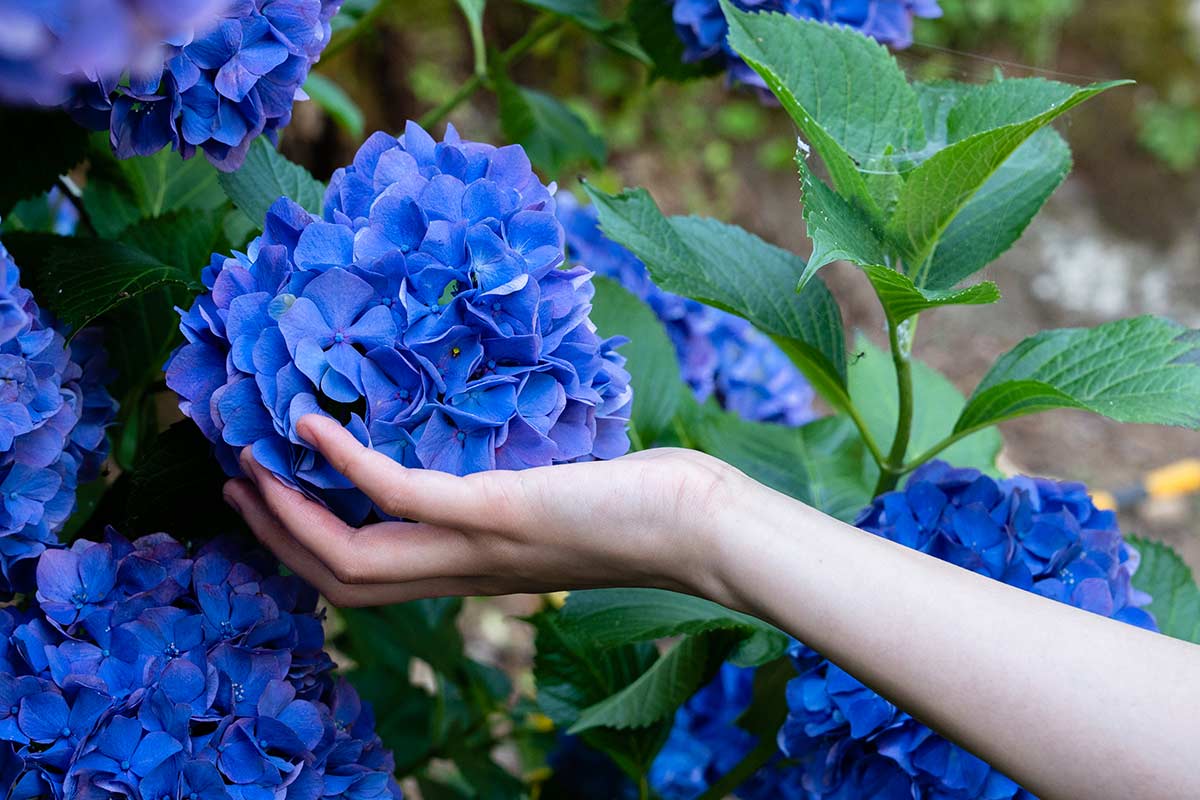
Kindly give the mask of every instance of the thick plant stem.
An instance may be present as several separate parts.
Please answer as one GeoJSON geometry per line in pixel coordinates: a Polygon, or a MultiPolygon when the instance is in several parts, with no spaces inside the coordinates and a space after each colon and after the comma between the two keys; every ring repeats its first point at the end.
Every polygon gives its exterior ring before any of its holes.
{"type": "MultiPolygon", "coordinates": [[[[561,29],[564,24],[563,19],[551,14],[547,14],[538,18],[524,35],[510,47],[497,56],[496,67],[505,68],[520,59],[545,38],[561,29]]],[[[461,105],[473,96],[487,81],[487,75],[476,73],[459,87],[451,96],[438,106],[420,118],[419,123],[422,127],[428,129],[440,123],[461,105]]]]}
{"type": "Polygon", "coordinates": [[[97,235],[97,231],[83,202],[82,192],[70,177],[64,175],[56,178],[56,184],[62,194],[72,205],[78,214],[81,221],[92,235],[97,235]]]}
{"type": "Polygon", "coordinates": [[[760,738],[758,744],[731,770],[699,797],[698,800],[723,800],[728,797],[760,769],[767,764],[774,755],[779,752],[777,742],[771,737],[765,736],[760,738]]]}
{"type": "Polygon", "coordinates": [[[914,412],[914,394],[911,361],[911,338],[915,319],[897,324],[889,322],[889,342],[896,374],[898,394],[898,417],[895,437],[875,490],[876,496],[895,488],[903,471],[911,436],[914,412]]]}

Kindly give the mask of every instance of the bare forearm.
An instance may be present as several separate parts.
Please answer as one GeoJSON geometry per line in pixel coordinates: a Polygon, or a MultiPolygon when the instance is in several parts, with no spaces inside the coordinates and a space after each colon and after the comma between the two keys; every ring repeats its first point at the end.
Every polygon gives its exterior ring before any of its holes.
{"type": "Polygon", "coordinates": [[[754,503],[725,516],[731,520],[713,548],[717,581],[706,590],[725,603],[775,622],[919,719],[986,760],[1044,798],[1175,798],[1200,796],[1200,775],[1194,770],[1200,747],[1200,648],[1084,612],[999,583],[850,527],[776,493],[754,492],[754,503]]]}

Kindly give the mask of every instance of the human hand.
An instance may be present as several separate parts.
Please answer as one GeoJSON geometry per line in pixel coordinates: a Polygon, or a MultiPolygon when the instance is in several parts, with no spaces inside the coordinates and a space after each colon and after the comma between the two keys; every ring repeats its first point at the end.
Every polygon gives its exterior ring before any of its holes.
{"type": "Polygon", "coordinates": [[[695,451],[670,449],[644,451],[611,461],[563,465],[519,471],[494,471],[458,477],[436,471],[408,469],[363,446],[334,420],[311,414],[298,422],[298,433],[390,515],[415,522],[384,522],[354,529],[323,507],[282,484],[245,451],[241,461],[248,478],[228,482],[224,496],[279,559],[339,606],[381,605],[434,596],[487,595],[617,586],[643,586],[710,595],[712,539],[736,500],[757,485],[725,463],[695,451]]]}

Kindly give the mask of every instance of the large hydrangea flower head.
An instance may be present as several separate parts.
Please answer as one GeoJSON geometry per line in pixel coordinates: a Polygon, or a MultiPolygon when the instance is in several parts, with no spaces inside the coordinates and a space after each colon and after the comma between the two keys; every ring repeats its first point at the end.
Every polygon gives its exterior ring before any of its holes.
{"type": "Polygon", "coordinates": [[[64,102],[76,85],[100,80],[113,81],[131,67],[162,58],[163,43],[188,38],[197,25],[205,25],[226,4],[227,0],[0,0],[0,98],[7,102],[55,106],[64,102]]]}
{"type": "Polygon", "coordinates": [[[224,171],[239,168],[253,140],[263,133],[272,137],[290,122],[294,101],[306,98],[301,87],[330,38],[330,22],[343,0],[229,0],[224,11],[200,32],[166,44],[163,57],[151,65],[131,70],[121,81],[106,75],[77,91],[67,107],[81,123],[98,130],[107,129],[118,157],[148,156],[170,145],[188,159],[200,148],[212,163],[224,171]]]}
{"type": "MultiPolygon", "coordinates": [[[[735,6],[745,11],[776,12],[799,18],[847,26],[890,46],[904,49],[912,44],[914,17],[935,18],[943,14],[937,0],[731,0],[735,6]]],[[[672,12],[677,32],[684,44],[684,60],[694,62],[715,59],[726,66],[731,80],[765,89],[765,85],[760,76],[733,51],[727,43],[728,25],[718,0],[673,0],[672,12]]]]}
{"type": "Polygon", "coordinates": [[[110,530],[105,542],[78,541],[71,549],[46,551],[37,565],[37,603],[27,612],[0,609],[0,793],[7,797],[202,798],[206,800],[258,800],[262,798],[376,800],[401,797],[391,773],[394,762],[375,733],[371,713],[350,686],[331,677],[332,663],[323,651],[324,635],[315,592],[293,577],[282,577],[275,563],[220,539],[193,553],[164,533],[129,542],[110,530]]]}
{"type": "Polygon", "coordinates": [[[297,435],[295,424],[307,412],[338,418],[359,440],[405,465],[462,474],[492,469],[516,469],[625,454],[632,393],[616,340],[602,340],[588,318],[593,291],[587,269],[563,269],[563,230],[554,215],[554,199],[519,146],[499,148],[462,140],[452,128],[440,144],[413,123],[400,138],[378,133],[369,139],[350,166],[335,173],[325,199],[324,219],[316,219],[285,198],[266,217],[264,233],[244,254],[215,259],[203,277],[209,289],[182,318],[186,343],[169,361],[166,381],[182,398],[181,408],[217,446],[218,455],[232,475],[237,472],[235,449],[252,446],[255,458],[285,482],[322,501],[353,524],[365,519],[372,504],[297,435]]]}
{"type": "MultiPolygon", "coordinates": [[[[999,482],[979,472],[934,462],[915,472],[904,490],[881,495],[856,521],[860,528],[997,580],[1111,618],[1153,630],[1156,622],[1142,608],[1150,599],[1132,588],[1130,580],[1138,565],[1138,554],[1124,541],[1112,512],[1097,510],[1083,485],[1022,477],[999,482]]],[[[932,732],[843,670],[799,643],[791,651],[799,676],[788,684],[789,716],[778,737],[782,754],[739,787],[737,797],[807,800],[910,800],[915,797],[945,800],[1034,800],[1031,794],[981,760],[932,732]]],[[[750,701],[754,671],[726,664],[713,682],[694,695],[677,714],[672,732],[650,773],[656,791],[669,800],[690,800],[700,795],[751,751],[756,740],[735,723],[750,701]]]]}
{"type": "Polygon", "coordinates": [[[701,403],[714,396],[722,406],[750,420],[800,426],[814,418],[813,390],[799,370],[773,342],[744,319],[661,289],[654,283],[645,265],[632,252],[606,237],[599,227],[596,209],[580,205],[572,196],[565,194],[558,198],[558,215],[566,231],[569,259],[619,283],[646,302],[662,321],[675,348],[683,376],[701,403]]]}
{"type": "Polygon", "coordinates": [[[56,535],[74,509],[77,485],[97,477],[108,450],[105,429],[114,421],[116,404],[103,386],[109,375],[97,330],[84,330],[73,338],[70,347],[28,290],[21,287],[19,269],[6,250],[0,245],[0,600],[30,589],[32,559],[57,542],[56,535]]]}
{"type": "MultiPolygon", "coordinates": [[[[1024,477],[999,482],[974,470],[954,468],[936,461],[915,472],[904,490],[882,495],[859,516],[858,526],[875,534],[994,579],[1091,612],[1155,631],[1155,620],[1143,608],[1150,600],[1131,586],[1139,560],[1136,552],[1123,540],[1113,512],[1096,509],[1084,485],[1024,477]]],[[[788,688],[789,717],[779,736],[783,751],[804,763],[805,785],[815,798],[870,797],[883,798],[937,797],[958,800],[981,798],[1029,800],[1032,795],[979,759],[932,732],[837,667],[800,645],[792,653],[802,674],[788,688]]]]}

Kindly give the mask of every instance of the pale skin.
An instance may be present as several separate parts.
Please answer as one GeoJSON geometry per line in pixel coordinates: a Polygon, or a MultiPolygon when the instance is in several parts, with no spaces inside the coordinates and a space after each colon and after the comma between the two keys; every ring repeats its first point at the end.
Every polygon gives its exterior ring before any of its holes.
{"type": "Polygon", "coordinates": [[[372,606],[435,596],[490,595],[601,587],[655,587],[698,595],[769,621],[817,650],[939,732],[977,754],[1046,800],[1173,800],[1200,797],[1200,647],[1119,623],[1017,590],[848,526],[752,480],[719,460],[689,450],[652,450],[610,461],[457,477],[431,471],[409,470],[363,447],[335,421],[309,415],[298,424],[300,434],[391,515],[419,522],[388,522],[355,529],[279,482],[245,453],[242,462],[249,479],[229,482],[225,496],[276,556],[339,606],[372,606]]]}

